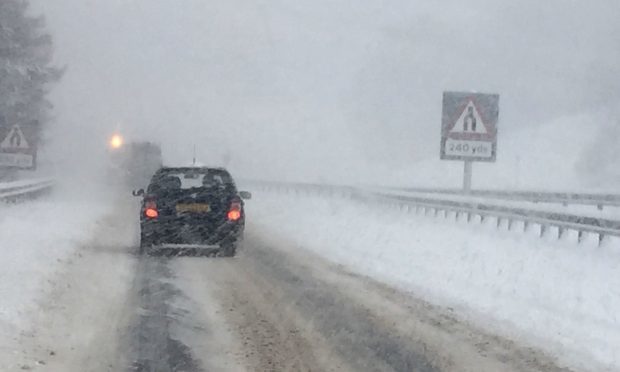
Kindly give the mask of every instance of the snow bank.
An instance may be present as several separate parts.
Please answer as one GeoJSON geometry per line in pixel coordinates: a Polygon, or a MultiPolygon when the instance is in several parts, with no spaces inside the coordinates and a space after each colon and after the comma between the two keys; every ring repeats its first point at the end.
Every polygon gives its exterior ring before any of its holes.
{"type": "Polygon", "coordinates": [[[328,199],[317,197],[257,193],[255,199],[248,203],[248,221],[260,231],[277,234],[295,245],[315,252],[333,261],[421,296],[430,301],[457,309],[462,317],[514,339],[521,339],[547,350],[573,366],[599,370],[620,368],[620,358],[617,347],[620,340],[620,250],[612,248],[613,240],[607,247],[597,248],[594,241],[578,245],[574,236],[567,236],[564,241],[537,238],[535,230],[525,234],[496,229],[492,220],[486,224],[449,221],[442,218],[425,217],[375,204],[367,205],[338,198],[328,199]]]}
{"type": "Polygon", "coordinates": [[[37,300],[41,298],[49,284],[47,281],[64,266],[62,264],[75,249],[90,239],[99,219],[109,210],[105,203],[86,200],[67,199],[56,196],[47,199],[14,205],[0,204],[0,266],[0,337],[0,341],[17,334],[27,322],[26,311],[33,308],[37,300]]]}

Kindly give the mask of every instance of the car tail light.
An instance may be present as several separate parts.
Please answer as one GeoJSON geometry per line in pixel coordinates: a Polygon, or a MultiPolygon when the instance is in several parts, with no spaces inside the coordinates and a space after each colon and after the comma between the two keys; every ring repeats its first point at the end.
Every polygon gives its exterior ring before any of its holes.
{"type": "Polygon", "coordinates": [[[147,218],[157,218],[159,214],[158,212],[156,203],[153,201],[147,201],[145,204],[145,209],[144,213],[147,218]]]}
{"type": "Polygon", "coordinates": [[[145,210],[145,213],[146,217],[151,218],[157,218],[158,216],[158,212],[157,210],[152,208],[149,208],[145,210]]]}
{"type": "Polygon", "coordinates": [[[227,217],[229,221],[236,221],[240,219],[241,217],[241,203],[235,202],[233,202],[229,211],[227,215],[227,217]]]}

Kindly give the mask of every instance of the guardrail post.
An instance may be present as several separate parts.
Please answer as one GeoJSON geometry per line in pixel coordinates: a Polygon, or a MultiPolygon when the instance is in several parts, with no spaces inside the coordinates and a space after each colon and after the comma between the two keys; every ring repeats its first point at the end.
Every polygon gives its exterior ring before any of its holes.
{"type": "Polygon", "coordinates": [[[598,244],[599,247],[601,247],[604,241],[605,237],[605,235],[601,233],[599,233],[598,244]]]}
{"type": "Polygon", "coordinates": [[[467,215],[467,222],[469,223],[471,220],[471,216],[472,216],[471,212],[468,212],[467,215]]]}
{"type": "Polygon", "coordinates": [[[541,224],[540,232],[540,236],[541,238],[544,237],[545,233],[547,229],[547,226],[545,224],[541,224]]]}
{"type": "Polygon", "coordinates": [[[563,235],[564,235],[565,229],[562,227],[558,227],[558,240],[562,239],[563,235]]]}
{"type": "Polygon", "coordinates": [[[523,231],[524,233],[528,231],[529,224],[528,221],[524,221],[523,227],[523,231]]]}
{"type": "Polygon", "coordinates": [[[512,229],[513,221],[512,219],[508,219],[508,226],[507,226],[509,231],[513,230],[512,229]]]}
{"type": "Polygon", "coordinates": [[[583,239],[584,232],[580,230],[578,232],[578,243],[581,243],[583,239]]]}
{"type": "Polygon", "coordinates": [[[497,224],[496,226],[499,230],[500,224],[501,226],[501,221],[502,221],[501,217],[497,217],[497,224]]]}

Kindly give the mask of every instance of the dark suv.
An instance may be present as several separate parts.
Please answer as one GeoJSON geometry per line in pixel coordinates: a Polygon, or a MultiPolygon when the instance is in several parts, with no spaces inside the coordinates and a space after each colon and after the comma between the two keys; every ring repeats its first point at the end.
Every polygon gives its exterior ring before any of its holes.
{"type": "Polygon", "coordinates": [[[198,253],[217,254],[230,257],[235,255],[237,242],[242,238],[245,224],[244,199],[252,198],[249,192],[238,192],[234,182],[229,172],[221,168],[189,167],[174,168],[164,167],[157,171],[151,180],[147,190],[139,190],[133,194],[144,196],[140,213],[141,231],[141,240],[140,247],[141,253],[153,254],[161,249],[176,249],[198,253]]]}

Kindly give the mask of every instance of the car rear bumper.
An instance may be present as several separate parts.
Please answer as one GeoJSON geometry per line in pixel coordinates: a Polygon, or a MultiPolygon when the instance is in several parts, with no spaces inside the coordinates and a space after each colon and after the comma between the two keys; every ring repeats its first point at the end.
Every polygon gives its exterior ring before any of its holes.
{"type": "Polygon", "coordinates": [[[208,245],[186,244],[162,244],[160,245],[152,245],[148,247],[146,251],[149,255],[162,256],[212,256],[214,257],[222,254],[222,246],[218,245],[208,245]]]}
{"type": "Polygon", "coordinates": [[[150,243],[158,245],[166,245],[204,246],[217,246],[224,242],[233,242],[240,238],[244,230],[244,221],[229,222],[229,221],[213,226],[213,224],[189,223],[183,220],[159,220],[143,220],[141,224],[142,239],[147,239],[150,243]]]}

